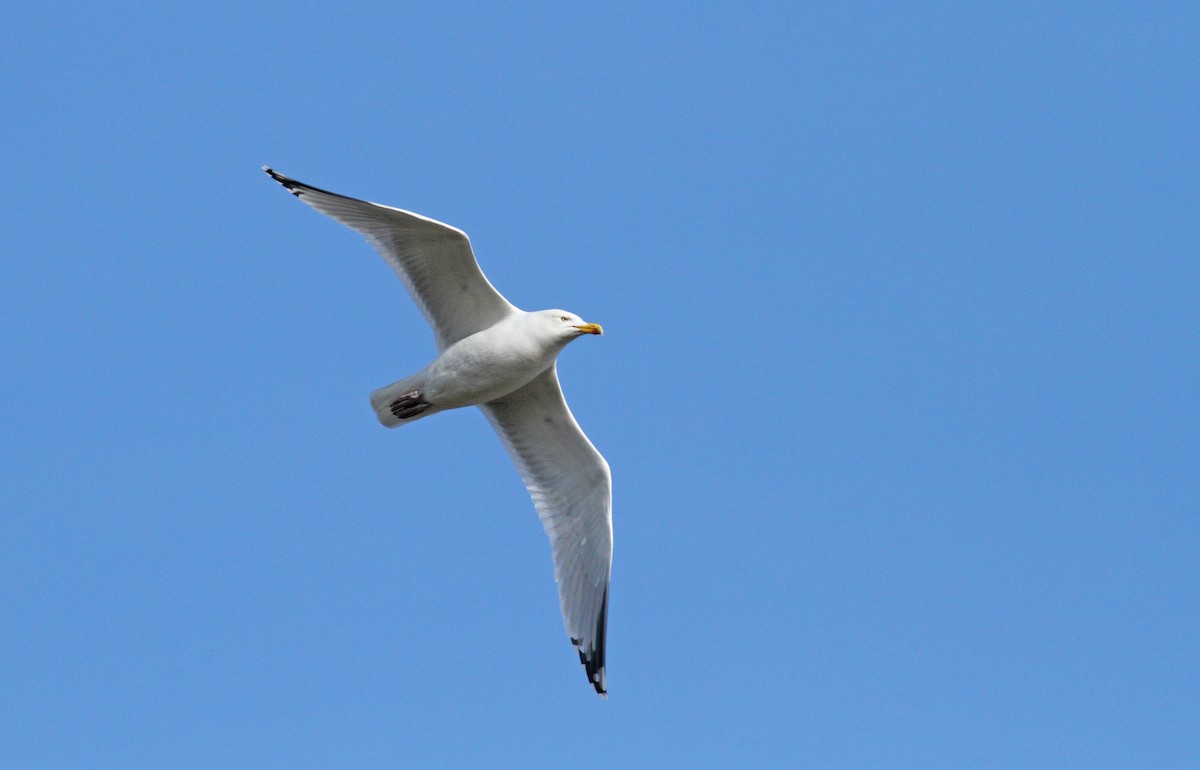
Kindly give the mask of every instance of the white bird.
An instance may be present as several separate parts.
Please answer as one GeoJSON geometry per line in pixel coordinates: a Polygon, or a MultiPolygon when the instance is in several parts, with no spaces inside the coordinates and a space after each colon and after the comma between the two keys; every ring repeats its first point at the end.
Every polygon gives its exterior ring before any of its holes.
{"type": "Polygon", "coordinates": [[[397,273],[433,330],[439,355],[419,372],[373,392],[369,398],[381,424],[394,428],[445,410],[474,405],[484,412],[515,462],[550,540],[564,624],[595,691],[606,698],[605,643],[612,550],[610,467],[579,427],[564,399],[556,372],[556,358],[568,343],[584,334],[602,335],[602,327],[563,310],[523,311],[510,304],[483,276],[464,231],[414,213],[325,191],[288,178],[264,166],[264,171],[309,206],[361,233],[397,273]]]}

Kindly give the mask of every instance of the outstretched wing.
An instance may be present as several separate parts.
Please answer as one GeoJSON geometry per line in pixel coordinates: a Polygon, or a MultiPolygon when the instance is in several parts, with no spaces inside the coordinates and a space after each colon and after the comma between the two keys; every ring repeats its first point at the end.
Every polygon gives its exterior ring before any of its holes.
{"type": "Polygon", "coordinates": [[[578,651],[592,685],[601,696],[606,695],[605,640],[612,552],[611,483],[610,467],[580,429],[565,401],[553,366],[526,385],[503,398],[481,406],[515,462],[534,503],[551,544],[562,613],[566,630],[578,651]]]}
{"type": "Polygon", "coordinates": [[[460,339],[487,328],[517,310],[491,285],[478,266],[466,234],[456,228],[410,212],[333,193],[297,181],[264,167],[269,175],[314,209],[360,232],[396,272],[433,329],[438,349],[442,350],[460,339]]]}

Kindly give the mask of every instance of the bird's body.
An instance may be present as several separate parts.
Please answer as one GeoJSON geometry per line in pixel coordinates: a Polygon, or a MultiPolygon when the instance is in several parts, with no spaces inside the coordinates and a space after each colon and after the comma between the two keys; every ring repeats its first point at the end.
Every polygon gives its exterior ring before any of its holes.
{"type": "MultiPolygon", "coordinates": [[[[432,407],[412,419],[448,409],[484,404],[512,393],[554,364],[558,354],[569,340],[549,335],[537,336],[538,314],[517,311],[494,325],[450,345],[420,372],[376,391],[372,396],[372,404],[383,424],[393,427],[412,421],[396,419],[388,410],[380,411],[393,397],[412,390],[419,390],[432,407]]],[[[565,311],[542,311],[556,313],[560,318],[566,316],[565,311]]]]}
{"type": "Polygon", "coordinates": [[[311,207],[363,233],[397,273],[432,326],[439,353],[431,363],[417,373],[372,392],[370,401],[380,422],[392,428],[450,409],[479,405],[515,461],[551,541],[564,623],[595,690],[606,695],[605,640],[612,544],[611,511],[611,477],[608,464],[580,430],[562,396],[555,367],[556,358],[569,342],[585,334],[602,334],[601,328],[563,310],[523,311],[508,303],[482,275],[463,231],[416,214],[335,194],[306,185],[267,169],[263,169],[311,207]]]}

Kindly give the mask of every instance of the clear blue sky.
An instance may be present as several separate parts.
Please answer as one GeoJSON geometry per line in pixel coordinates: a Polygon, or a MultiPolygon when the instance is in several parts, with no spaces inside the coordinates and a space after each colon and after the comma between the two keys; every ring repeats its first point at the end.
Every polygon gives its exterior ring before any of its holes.
{"type": "Polygon", "coordinates": [[[3,177],[0,249],[0,766],[29,768],[708,767],[925,768],[1200,767],[1200,14],[1194,3],[644,4],[215,3],[7,3],[0,12],[3,177]],[[258,170],[262,163],[321,187],[418,211],[466,229],[492,282],[522,308],[568,307],[608,330],[567,349],[559,369],[577,418],[613,466],[615,534],[607,703],[592,693],[560,624],[547,542],[518,476],[480,413],[466,409],[391,432],[375,423],[366,394],[424,365],[433,339],[398,282],[356,234],[302,206],[258,170]]]}

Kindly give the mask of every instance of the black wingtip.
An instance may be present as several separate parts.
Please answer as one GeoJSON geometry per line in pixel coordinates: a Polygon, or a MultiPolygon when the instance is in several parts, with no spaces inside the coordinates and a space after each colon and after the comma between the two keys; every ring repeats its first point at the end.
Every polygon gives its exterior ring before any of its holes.
{"type": "Polygon", "coordinates": [[[299,196],[301,191],[308,186],[275,171],[264,164],[262,168],[269,176],[287,189],[294,195],[299,196]]]}
{"type": "Polygon", "coordinates": [[[294,196],[301,197],[304,192],[317,193],[360,203],[367,202],[304,183],[279,173],[264,164],[263,170],[275,180],[291,192],[294,196]]]}
{"type": "Polygon", "coordinates": [[[580,640],[572,638],[572,643],[576,646],[581,662],[584,666],[589,681],[602,699],[607,699],[606,678],[606,630],[608,606],[608,592],[606,588],[596,626],[594,638],[594,648],[585,652],[580,640]]]}

